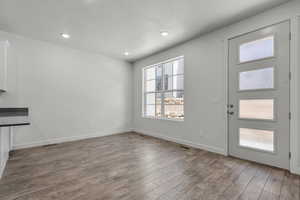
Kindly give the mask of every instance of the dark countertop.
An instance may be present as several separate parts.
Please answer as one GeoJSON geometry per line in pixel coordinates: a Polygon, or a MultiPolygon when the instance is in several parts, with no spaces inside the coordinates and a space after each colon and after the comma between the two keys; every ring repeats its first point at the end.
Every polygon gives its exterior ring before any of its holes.
{"type": "Polygon", "coordinates": [[[0,108],[0,127],[19,126],[26,125],[30,125],[29,116],[29,109],[27,108],[0,108]]]}

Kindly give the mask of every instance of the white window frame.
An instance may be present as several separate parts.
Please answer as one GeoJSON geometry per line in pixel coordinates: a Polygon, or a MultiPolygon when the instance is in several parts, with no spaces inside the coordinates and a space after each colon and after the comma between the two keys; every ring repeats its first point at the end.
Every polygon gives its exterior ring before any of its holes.
{"type": "MultiPolygon", "coordinates": [[[[179,56],[174,58],[173,58],[151,65],[142,68],[142,116],[144,118],[161,120],[180,121],[184,121],[184,117],[181,119],[169,118],[165,117],[164,110],[165,105],[164,104],[164,94],[170,92],[182,92],[184,95],[184,90],[185,84],[183,84],[183,89],[179,89],[165,90],[164,67],[162,67],[162,88],[164,88],[160,91],[156,91],[156,83],[155,86],[155,91],[151,92],[147,92],[145,91],[146,81],[150,80],[146,80],[145,73],[146,70],[150,68],[156,67],[171,62],[181,59],[183,59],[183,73],[181,74],[176,74],[175,76],[183,76],[183,79],[184,83],[185,65],[184,56],[179,56]],[[147,105],[146,100],[146,94],[155,94],[155,116],[149,116],[145,115],[146,105],[147,105]],[[161,100],[161,110],[162,116],[157,118],[156,113],[156,94],[159,94],[157,93],[162,93],[161,100]]],[[[184,107],[185,103],[183,103],[183,114],[184,112],[184,107]]],[[[153,80],[156,80],[156,76],[155,79],[153,80]]],[[[171,75],[174,76],[173,74],[171,75]]]]}

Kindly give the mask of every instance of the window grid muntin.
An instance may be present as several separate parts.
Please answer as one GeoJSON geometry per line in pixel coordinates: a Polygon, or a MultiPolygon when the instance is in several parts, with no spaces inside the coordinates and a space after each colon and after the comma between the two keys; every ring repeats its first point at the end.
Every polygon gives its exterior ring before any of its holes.
{"type": "Polygon", "coordinates": [[[179,60],[178,61],[182,59],[183,65],[182,64],[183,70],[184,73],[184,56],[181,56],[176,58],[147,67],[143,68],[143,77],[144,81],[143,90],[144,95],[143,96],[143,102],[144,106],[143,107],[143,111],[142,115],[145,117],[159,119],[175,120],[184,121],[184,116],[182,119],[174,118],[167,118],[165,115],[165,105],[172,105],[183,106],[183,114],[184,112],[184,74],[185,73],[173,74],[173,72],[174,64],[172,63],[172,75],[166,77],[170,78],[172,78],[172,90],[165,90],[165,81],[164,64],[166,64],[172,62],[179,60]],[[157,83],[157,79],[158,78],[152,79],[147,80],[146,74],[146,70],[150,68],[155,68],[155,76],[157,77],[157,70],[158,66],[162,68],[162,74],[161,78],[162,80],[162,90],[157,90],[156,83],[157,83]],[[165,104],[165,93],[169,93],[170,91],[173,95],[174,92],[181,92],[183,95],[183,104],[165,104]],[[183,89],[173,89],[173,77],[175,76],[182,76],[183,78],[183,89]],[[155,80],[155,91],[153,91],[149,92],[145,91],[147,81],[152,81],[150,80],[155,80]],[[150,116],[146,115],[146,106],[148,105],[155,105],[155,116],[150,116]],[[147,94],[152,94],[155,93],[155,104],[147,104],[146,100],[147,94]],[[161,94],[161,105],[157,104],[156,100],[157,98],[157,94],[161,94]],[[161,112],[161,117],[157,117],[157,106],[160,106],[161,112]]]}

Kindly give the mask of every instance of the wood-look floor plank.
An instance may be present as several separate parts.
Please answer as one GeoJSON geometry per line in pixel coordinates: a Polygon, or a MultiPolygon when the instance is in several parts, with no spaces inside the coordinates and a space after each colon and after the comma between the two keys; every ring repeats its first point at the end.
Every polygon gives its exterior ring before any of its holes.
{"type": "Polygon", "coordinates": [[[238,199],[241,200],[258,200],[261,194],[262,193],[266,183],[270,174],[270,169],[267,167],[263,166],[261,167],[260,167],[255,175],[248,185],[244,192],[240,195],[238,199]]]}
{"type": "Polygon", "coordinates": [[[258,169],[258,168],[257,164],[250,163],[233,182],[218,198],[218,199],[229,200],[233,200],[238,199],[240,195],[244,192],[250,182],[256,174],[258,169]]]}
{"type": "Polygon", "coordinates": [[[0,182],[0,200],[7,200],[100,200],[206,200],[263,199],[300,200],[300,177],[282,170],[204,151],[191,148],[186,149],[177,144],[133,133],[123,134],[47,146],[21,150],[13,152],[6,169],[3,178],[0,182]]]}
{"type": "Polygon", "coordinates": [[[259,199],[261,200],[265,200],[272,199],[276,200],[280,198],[281,190],[282,188],[285,171],[278,169],[272,168],[270,174],[270,175],[262,193],[259,199]]]}
{"type": "Polygon", "coordinates": [[[287,172],[286,171],[284,178],[282,187],[280,196],[280,200],[300,200],[300,177],[298,176],[293,175],[287,172]]]}

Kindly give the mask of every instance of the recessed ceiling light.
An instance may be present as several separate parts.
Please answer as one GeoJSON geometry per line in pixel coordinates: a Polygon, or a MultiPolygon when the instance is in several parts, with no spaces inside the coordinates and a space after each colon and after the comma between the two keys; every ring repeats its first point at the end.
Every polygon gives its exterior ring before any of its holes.
{"type": "Polygon", "coordinates": [[[163,36],[168,36],[170,34],[168,32],[164,31],[163,30],[160,34],[163,36]]]}
{"type": "Polygon", "coordinates": [[[129,52],[124,52],[124,55],[127,56],[129,55],[129,52]]]}
{"type": "Polygon", "coordinates": [[[70,37],[70,35],[65,33],[61,33],[61,36],[66,39],[69,39],[70,37]]]}

